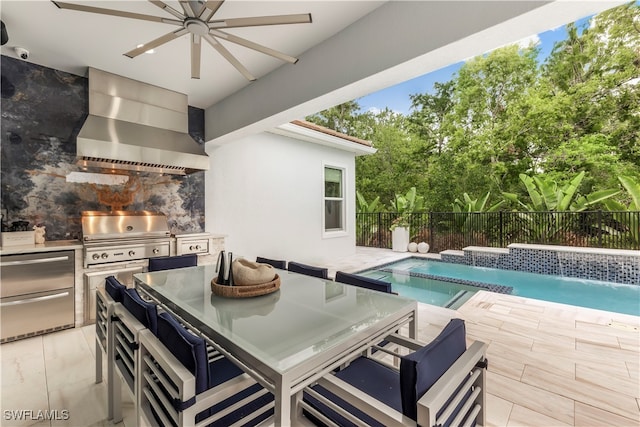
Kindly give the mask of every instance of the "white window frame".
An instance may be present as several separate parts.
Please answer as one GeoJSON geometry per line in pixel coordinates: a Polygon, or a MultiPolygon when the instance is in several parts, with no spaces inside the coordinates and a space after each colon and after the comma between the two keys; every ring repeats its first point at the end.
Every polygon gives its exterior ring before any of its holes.
{"type": "Polygon", "coordinates": [[[332,163],[322,163],[322,213],[321,217],[322,237],[325,238],[334,238],[348,236],[347,225],[348,227],[346,211],[347,202],[346,198],[347,194],[347,189],[346,185],[348,176],[347,175],[347,166],[339,165],[332,163]],[[342,219],[342,229],[335,229],[327,230],[325,227],[325,200],[338,200],[342,202],[342,207],[341,211],[342,219]],[[325,170],[328,168],[340,170],[342,174],[342,198],[326,197],[325,192],[325,170]]]}

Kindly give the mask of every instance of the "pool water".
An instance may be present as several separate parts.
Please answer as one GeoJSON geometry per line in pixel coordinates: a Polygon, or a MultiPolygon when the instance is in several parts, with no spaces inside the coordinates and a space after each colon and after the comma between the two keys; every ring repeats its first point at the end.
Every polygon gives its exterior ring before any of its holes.
{"type": "Polygon", "coordinates": [[[414,258],[410,258],[375,269],[368,270],[358,274],[391,282],[393,290],[401,295],[413,298],[425,303],[452,308],[457,308],[481,288],[450,282],[411,276],[412,273],[441,277],[450,280],[472,281],[495,285],[513,287],[512,295],[616,312],[640,316],[640,286],[574,278],[481,267],[476,267],[414,258]]]}

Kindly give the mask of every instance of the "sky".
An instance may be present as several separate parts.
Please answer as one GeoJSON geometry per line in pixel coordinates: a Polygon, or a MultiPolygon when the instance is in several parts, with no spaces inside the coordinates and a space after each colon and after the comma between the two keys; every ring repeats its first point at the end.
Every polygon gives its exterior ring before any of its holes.
{"type": "MultiPolygon", "coordinates": [[[[407,115],[411,110],[410,94],[432,93],[434,83],[439,82],[443,83],[452,79],[453,74],[461,68],[464,62],[460,62],[393,86],[357,99],[362,111],[378,112],[386,108],[407,115]]],[[[543,62],[549,55],[555,43],[567,37],[566,27],[562,26],[530,37],[517,43],[525,47],[531,42],[537,44],[540,51],[538,58],[539,63],[543,62]]],[[[579,28],[588,22],[591,17],[586,17],[576,22],[579,28]]]]}

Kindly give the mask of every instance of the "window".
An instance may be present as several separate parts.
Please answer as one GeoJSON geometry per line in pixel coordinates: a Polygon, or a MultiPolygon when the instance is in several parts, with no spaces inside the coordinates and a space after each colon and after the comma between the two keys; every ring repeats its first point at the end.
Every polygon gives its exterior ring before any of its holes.
{"type": "Polygon", "coordinates": [[[324,171],[324,232],[345,231],[344,220],[344,169],[341,168],[325,166],[324,171]]]}

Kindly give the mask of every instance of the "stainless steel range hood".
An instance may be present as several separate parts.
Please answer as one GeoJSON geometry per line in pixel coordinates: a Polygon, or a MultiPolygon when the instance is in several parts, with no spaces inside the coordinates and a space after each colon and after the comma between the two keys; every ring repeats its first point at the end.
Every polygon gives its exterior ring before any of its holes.
{"type": "Polygon", "coordinates": [[[183,175],[209,169],[209,158],[202,147],[188,135],[188,107],[186,95],[122,77],[89,67],[89,114],[77,137],[77,164],[84,167],[96,167],[183,175]]]}

